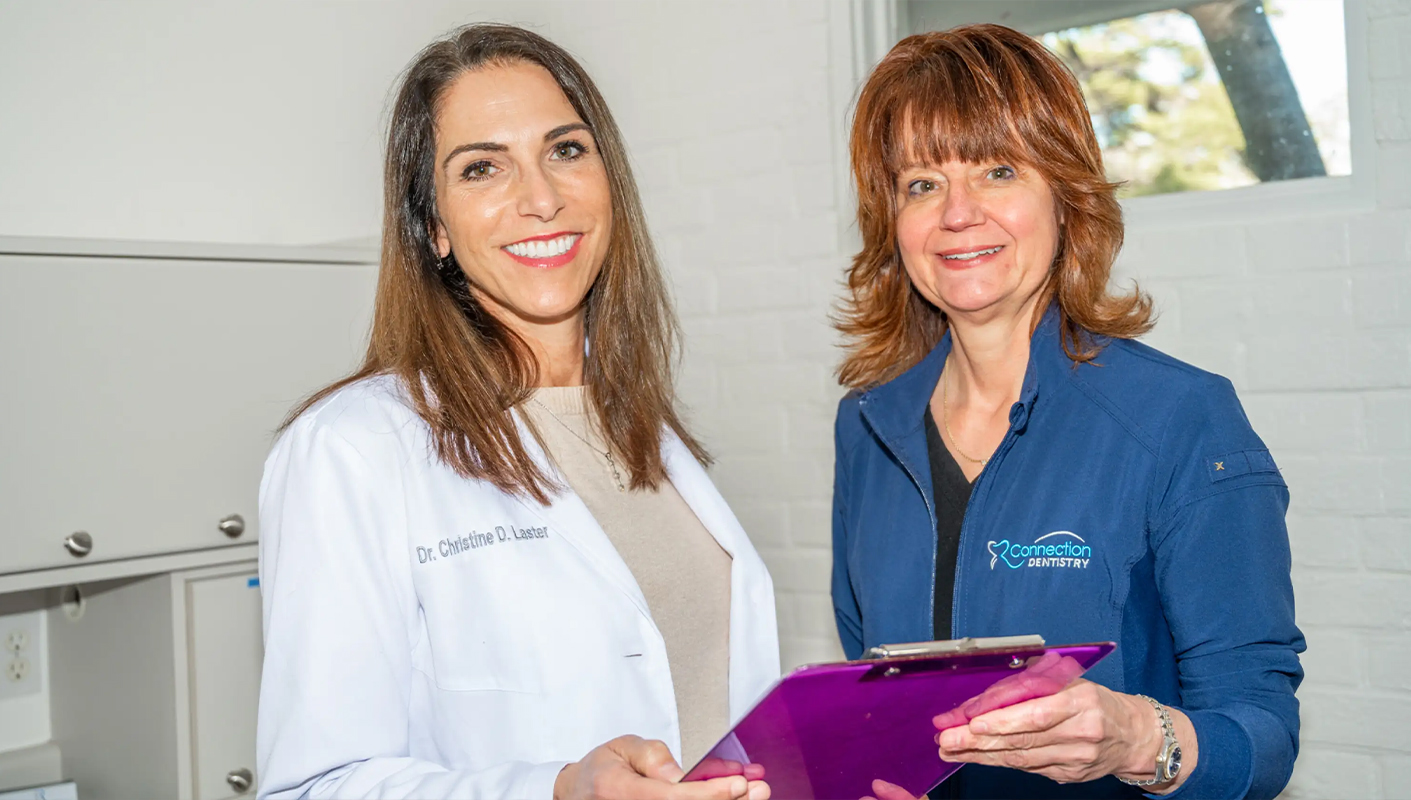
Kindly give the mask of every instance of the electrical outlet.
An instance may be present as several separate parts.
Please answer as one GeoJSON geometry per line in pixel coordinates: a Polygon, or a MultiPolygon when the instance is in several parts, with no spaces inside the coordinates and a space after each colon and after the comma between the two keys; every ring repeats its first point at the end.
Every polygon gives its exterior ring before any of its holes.
{"type": "Polygon", "coordinates": [[[17,654],[26,650],[29,646],[31,639],[28,631],[23,629],[17,629],[9,632],[6,637],[5,642],[5,648],[13,653],[17,654]]]}
{"type": "Polygon", "coordinates": [[[5,666],[5,677],[9,680],[16,683],[22,682],[28,678],[31,668],[28,660],[21,656],[15,656],[9,660],[5,666]]]}
{"type": "Polygon", "coordinates": [[[45,612],[35,611],[0,617],[0,666],[0,699],[38,694],[41,690],[44,672],[43,661],[46,654],[42,636],[45,612]]]}

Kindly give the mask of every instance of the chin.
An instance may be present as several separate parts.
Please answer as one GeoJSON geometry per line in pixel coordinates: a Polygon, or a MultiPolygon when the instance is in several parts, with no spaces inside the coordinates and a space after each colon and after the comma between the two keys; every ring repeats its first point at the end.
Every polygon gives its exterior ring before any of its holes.
{"type": "Polygon", "coordinates": [[[991,309],[1002,303],[1004,296],[992,295],[967,295],[959,297],[942,295],[946,307],[956,313],[974,313],[991,309]]]}
{"type": "Polygon", "coordinates": [[[526,320],[542,324],[557,322],[571,316],[579,311],[582,306],[582,302],[580,298],[577,302],[561,302],[524,304],[513,309],[516,315],[526,320]]]}

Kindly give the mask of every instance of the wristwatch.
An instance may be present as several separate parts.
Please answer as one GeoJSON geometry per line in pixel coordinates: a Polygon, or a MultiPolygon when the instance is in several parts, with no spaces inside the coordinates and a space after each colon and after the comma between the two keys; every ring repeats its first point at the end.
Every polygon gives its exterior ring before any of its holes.
{"type": "Polygon", "coordinates": [[[1162,726],[1163,742],[1157,756],[1153,779],[1138,781],[1118,777],[1124,783],[1135,786],[1144,787],[1168,783],[1176,778],[1181,768],[1182,751],[1175,735],[1174,726],[1168,711],[1163,705],[1153,698],[1142,695],[1135,695],[1151,704],[1158,714],[1162,726]]]}

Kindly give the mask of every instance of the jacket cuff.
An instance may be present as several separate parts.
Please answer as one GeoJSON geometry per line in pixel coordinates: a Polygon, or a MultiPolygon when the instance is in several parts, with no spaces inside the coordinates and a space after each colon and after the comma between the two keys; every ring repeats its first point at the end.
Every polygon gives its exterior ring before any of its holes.
{"type": "Polygon", "coordinates": [[[1198,745],[1198,761],[1193,772],[1178,789],[1165,795],[1147,794],[1149,798],[1186,799],[1195,800],[1202,798],[1242,798],[1247,795],[1252,777],[1253,748],[1248,734],[1238,722],[1222,713],[1211,711],[1188,711],[1182,710],[1190,720],[1195,731],[1198,745]]]}

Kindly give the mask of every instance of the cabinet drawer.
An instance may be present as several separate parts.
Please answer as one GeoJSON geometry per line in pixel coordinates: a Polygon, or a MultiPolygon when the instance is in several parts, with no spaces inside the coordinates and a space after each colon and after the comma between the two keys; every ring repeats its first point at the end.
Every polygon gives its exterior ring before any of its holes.
{"type": "MultiPolygon", "coordinates": [[[[186,588],[191,734],[192,787],[194,800],[217,800],[239,794],[227,777],[241,769],[255,775],[255,732],[262,659],[261,606],[255,571],[232,574],[187,580],[186,588]]],[[[243,796],[253,796],[254,780],[243,796]]]]}
{"type": "Polygon", "coordinates": [[[219,546],[257,538],[256,498],[263,461],[280,420],[301,397],[356,365],[365,340],[375,279],[374,265],[277,263],[24,255],[0,255],[0,373],[5,375],[5,391],[0,393],[0,534],[0,574],[79,563],[62,544],[76,530],[92,535],[92,551],[83,561],[102,561],[219,546]],[[245,533],[232,541],[217,526],[230,513],[244,516],[245,533]]]}

